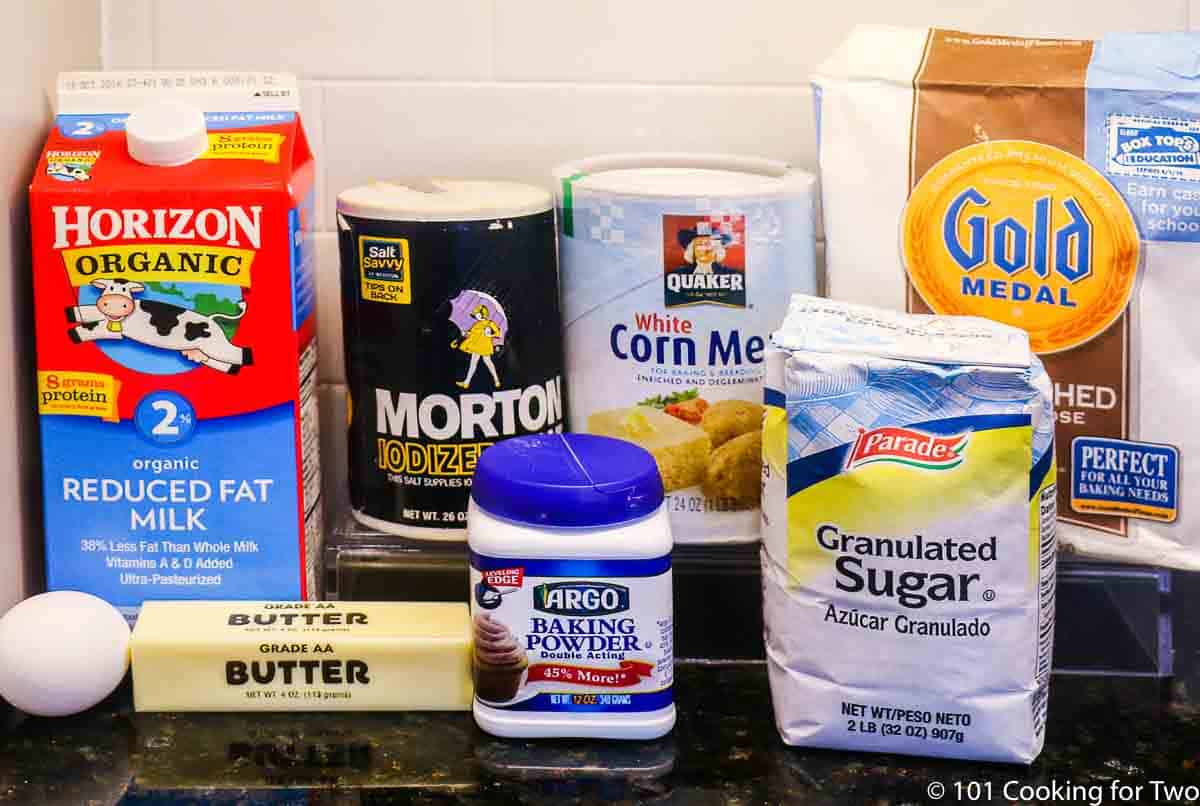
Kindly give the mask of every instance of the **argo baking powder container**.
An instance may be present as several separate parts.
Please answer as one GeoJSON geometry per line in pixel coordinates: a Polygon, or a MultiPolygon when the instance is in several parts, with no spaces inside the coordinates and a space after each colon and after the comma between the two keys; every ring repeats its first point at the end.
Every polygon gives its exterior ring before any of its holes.
{"type": "Polygon", "coordinates": [[[510,737],[574,737],[648,739],[665,735],[674,726],[673,677],[672,538],[659,471],[651,454],[632,443],[595,435],[570,434],[517,437],[491,447],[478,461],[469,510],[470,581],[474,637],[475,718],[480,727],[494,735],[510,737]]]}
{"type": "Polygon", "coordinates": [[[433,179],[414,182],[380,182],[347,190],[338,196],[344,335],[349,406],[349,484],[354,516],[366,526],[416,539],[464,540],[470,483],[480,453],[495,442],[515,435],[562,430],[564,413],[561,326],[552,198],[541,188],[516,183],[433,179]]]}

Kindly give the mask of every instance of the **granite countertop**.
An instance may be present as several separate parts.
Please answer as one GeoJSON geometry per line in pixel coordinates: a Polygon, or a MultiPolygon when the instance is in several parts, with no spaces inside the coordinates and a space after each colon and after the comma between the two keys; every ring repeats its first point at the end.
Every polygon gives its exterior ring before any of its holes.
{"type": "MultiPolygon", "coordinates": [[[[936,802],[927,796],[930,783],[992,782],[994,795],[974,802],[1010,803],[1000,788],[1009,780],[1035,785],[1053,782],[1110,786],[1113,779],[1145,784],[1156,778],[1178,785],[1200,784],[1200,710],[1181,703],[1165,683],[1152,679],[1106,679],[1058,676],[1053,681],[1046,751],[1029,767],[795,749],[784,746],[774,731],[764,665],[751,663],[735,665],[681,665],[677,671],[678,727],[665,739],[647,743],[495,740],[476,729],[469,714],[134,714],[128,683],[104,704],[81,716],[59,720],[33,719],[8,712],[0,733],[0,804],[251,804],[522,803],[869,804],[879,806],[936,802]]],[[[1050,802],[1027,797],[1021,803],[1050,802]]]]}

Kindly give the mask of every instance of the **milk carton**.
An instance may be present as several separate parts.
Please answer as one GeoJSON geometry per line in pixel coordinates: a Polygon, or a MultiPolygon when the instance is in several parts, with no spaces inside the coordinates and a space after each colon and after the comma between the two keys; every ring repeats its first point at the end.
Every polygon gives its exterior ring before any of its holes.
{"type": "Polygon", "coordinates": [[[313,255],[311,249],[313,159],[298,114],[298,91],[293,77],[261,73],[65,73],[58,81],[58,117],[45,145],[30,190],[48,587],[101,595],[131,617],[147,599],[304,599],[315,594],[314,564],[321,523],[317,421],[313,255]]]}
{"type": "Polygon", "coordinates": [[[763,475],[763,590],[768,667],[777,723],[784,740],[795,745],[1029,763],[1042,747],[1054,623],[1056,499],[1051,384],[1023,331],[981,318],[909,315],[797,295],[767,354],[763,475]]]}

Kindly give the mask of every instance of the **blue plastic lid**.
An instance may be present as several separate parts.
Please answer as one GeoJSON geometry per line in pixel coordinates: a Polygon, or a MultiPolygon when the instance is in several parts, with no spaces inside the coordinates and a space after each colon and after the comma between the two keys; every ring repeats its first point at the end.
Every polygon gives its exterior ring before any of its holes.
{"type": "Polygon", "coordinates": [[[524,524],[549,527],[590,527],[621,524],[655,513],[664,500],[663,484],[655,461],[648,451],[632,443],[613,438],[584,434],[516,436],[491,446],[479,456],[471,493],[476,505],[493,516],[524,524]]]}

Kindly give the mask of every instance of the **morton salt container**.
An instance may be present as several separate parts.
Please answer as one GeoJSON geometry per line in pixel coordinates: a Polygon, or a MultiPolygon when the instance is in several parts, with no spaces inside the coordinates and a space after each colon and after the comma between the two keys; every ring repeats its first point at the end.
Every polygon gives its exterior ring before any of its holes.
{"type": "Polygon", "coordinates": [[[599,157],[561,166],[555,173],[560,189],[561,252],[570,420],[574,429],[629,440],[651,451],[662,473],[673,530],[678,543],[733,543],[759,539],[762,390],[767,333],[783,318],[791,293],[815,293],[813,177],[783,163],[757,158],[688,154],[637,154],[599,157]]]}
{"type": "Polygon", "coordinates": [[[561,430],[563,421],[562,350],[553,204],[549,192],[517,183],[431,179],[418,182],[379,182],[346,190],[338,198],[344,334],[349,405],[349,479],[353,513],[364,525],[412,538],[464,540],[470,482],[480,453],[496,441],[517,435],[561,430]]]}
{"type": "Polygon", "coordinates": [[[509,440],[486,452],[480,460],[471,497],[469,529],[475,720],[488,733],[509,737],[657,738],[672,730],[676,716],[673,695],[673,618],[671,560],[672,539],[661,479],[652,455],[634,444],[602,436],[571,434],[527,436],[509,440]]]}

